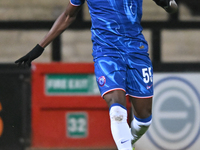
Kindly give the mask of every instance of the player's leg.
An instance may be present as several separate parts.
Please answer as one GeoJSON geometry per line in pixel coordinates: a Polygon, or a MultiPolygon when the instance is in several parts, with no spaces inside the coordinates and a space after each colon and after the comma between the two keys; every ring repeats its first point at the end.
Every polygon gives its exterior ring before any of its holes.
{"type": "Polygon", "coordinates": [[[95,73],[99,89],[102,96],[108,104],[111,123],[111,132],[113,136],[113,138],[119,150],[130,150],[132,149],[131,140],[132,136],[127,121],[127,111],[125,106],[126,106],[125,90],[126,72],[126,68],[122,59],[118,58],[108,57],[103,57],[95,59],[95,73]]]}
{"type": "Polygon", "coordinates": [[[131,100],[133,110],[134,118],[131,123],[131,130],[133,137],[132,144],[134,144],[148,129],[151,123],[152,119],[152,98],[140,98],[130,97],[130,102],[131,100]]]}
{"type": "Polygon", "coordinates": [[[125,92],[122,90],[114,90],[104,95],[103,97],[107,103],[110,109],[109,108],[109,112],[111,123],[111,132],[113,136],[113,138],[117,146],[118,150],[132,150],[132,143],[131,145],[132,136],[130,130],[130,128],[127,122],[127,114],[126,103],[125,92]]]}
{"type": "Polygon", "coordinates": [[[127,89],[126,91],[129,96],[134,109],[134,114],[135,116],[131,124],[131,130],[133,137],[133,143],[135,143],[147,130],[151,123],[152,118],[151,114],[152,108],[153,85],[153,70],[151,62],[148,56],[149,55],[138,55],[137,54],[130,56],[131,55],[128,56],[129,68],[127,71],[127,89]]]}

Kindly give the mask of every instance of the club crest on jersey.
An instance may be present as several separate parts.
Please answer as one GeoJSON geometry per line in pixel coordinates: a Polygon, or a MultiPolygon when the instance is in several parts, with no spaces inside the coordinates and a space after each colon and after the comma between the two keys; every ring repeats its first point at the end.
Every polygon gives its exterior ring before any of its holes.
{"type": "Polygon", "coordinates": [[[106,80],[105,76],[102,76],[98,78],[98,83],[101,87],[105,85],[106,81],[106,80]]]}

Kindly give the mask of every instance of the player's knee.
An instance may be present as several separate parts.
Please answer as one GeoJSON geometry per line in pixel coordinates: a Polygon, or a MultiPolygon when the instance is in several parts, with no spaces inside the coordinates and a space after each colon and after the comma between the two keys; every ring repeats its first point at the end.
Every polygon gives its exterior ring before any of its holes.
{"type": "Polygon", "coordinates": [[[112,105],[116,103],[120,104],[124,106],[126,106],[126,99],[124,91],[120,90],[115,90],[113,91],[112,91],[104,95],[104,97],[103,97],[107,103],[110,108],[111,106],[112,105]]]}
{"type": "Polygon", "coordinates": [[[117,103],[113,104],[112,104],[110,108],[110,118],[112,123],[119,123],[126,122],[127,120],[127,112],[126,108],[122,105],[117,103]]]}
{"type": "Polygon", "coordinates": [[[140,114],[138,114],[138,118],[145,119],[151,116],[152,116],[152,114],[151,110],[145,110],[140,114]]]}
{"type": "Polygon", "coordinates": [[[150,105],[149,107],[145,107],[140,109],[140,110],[135,113],[137,114],[135,114],[137,118],[144,119],[149,117],[152,116],[152,108],[150,105]]]}

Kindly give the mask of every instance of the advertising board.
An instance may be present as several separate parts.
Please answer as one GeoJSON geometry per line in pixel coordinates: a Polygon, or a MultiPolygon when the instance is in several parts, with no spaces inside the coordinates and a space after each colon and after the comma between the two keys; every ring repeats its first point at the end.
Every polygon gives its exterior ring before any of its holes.
{"type": "Polygon", "coordinates": [[[200,145],[200,139],[199,137],[200,127],[200,79],[199,81],[200,74],[199,73],[154,73],[154,88],[153,111],[153,121],[151,126],[146,134],[137,142],[136,147],[140,150],[162,150],[195,150],[199,149],[200,145]]]}

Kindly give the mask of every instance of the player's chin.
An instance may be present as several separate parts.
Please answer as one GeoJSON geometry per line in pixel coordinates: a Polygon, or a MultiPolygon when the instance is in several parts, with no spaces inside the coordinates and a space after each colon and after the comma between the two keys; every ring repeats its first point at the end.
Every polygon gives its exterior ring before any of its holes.
{"type": "Polygon", "coordinates": [[[166,10],[166,12],[170,13],[168,14],[173,14],[177,12],[178,11],[178,7],[177,3],[173,0],[170,0],[170,3],[168,7],[164,9],[166,10]]]}

